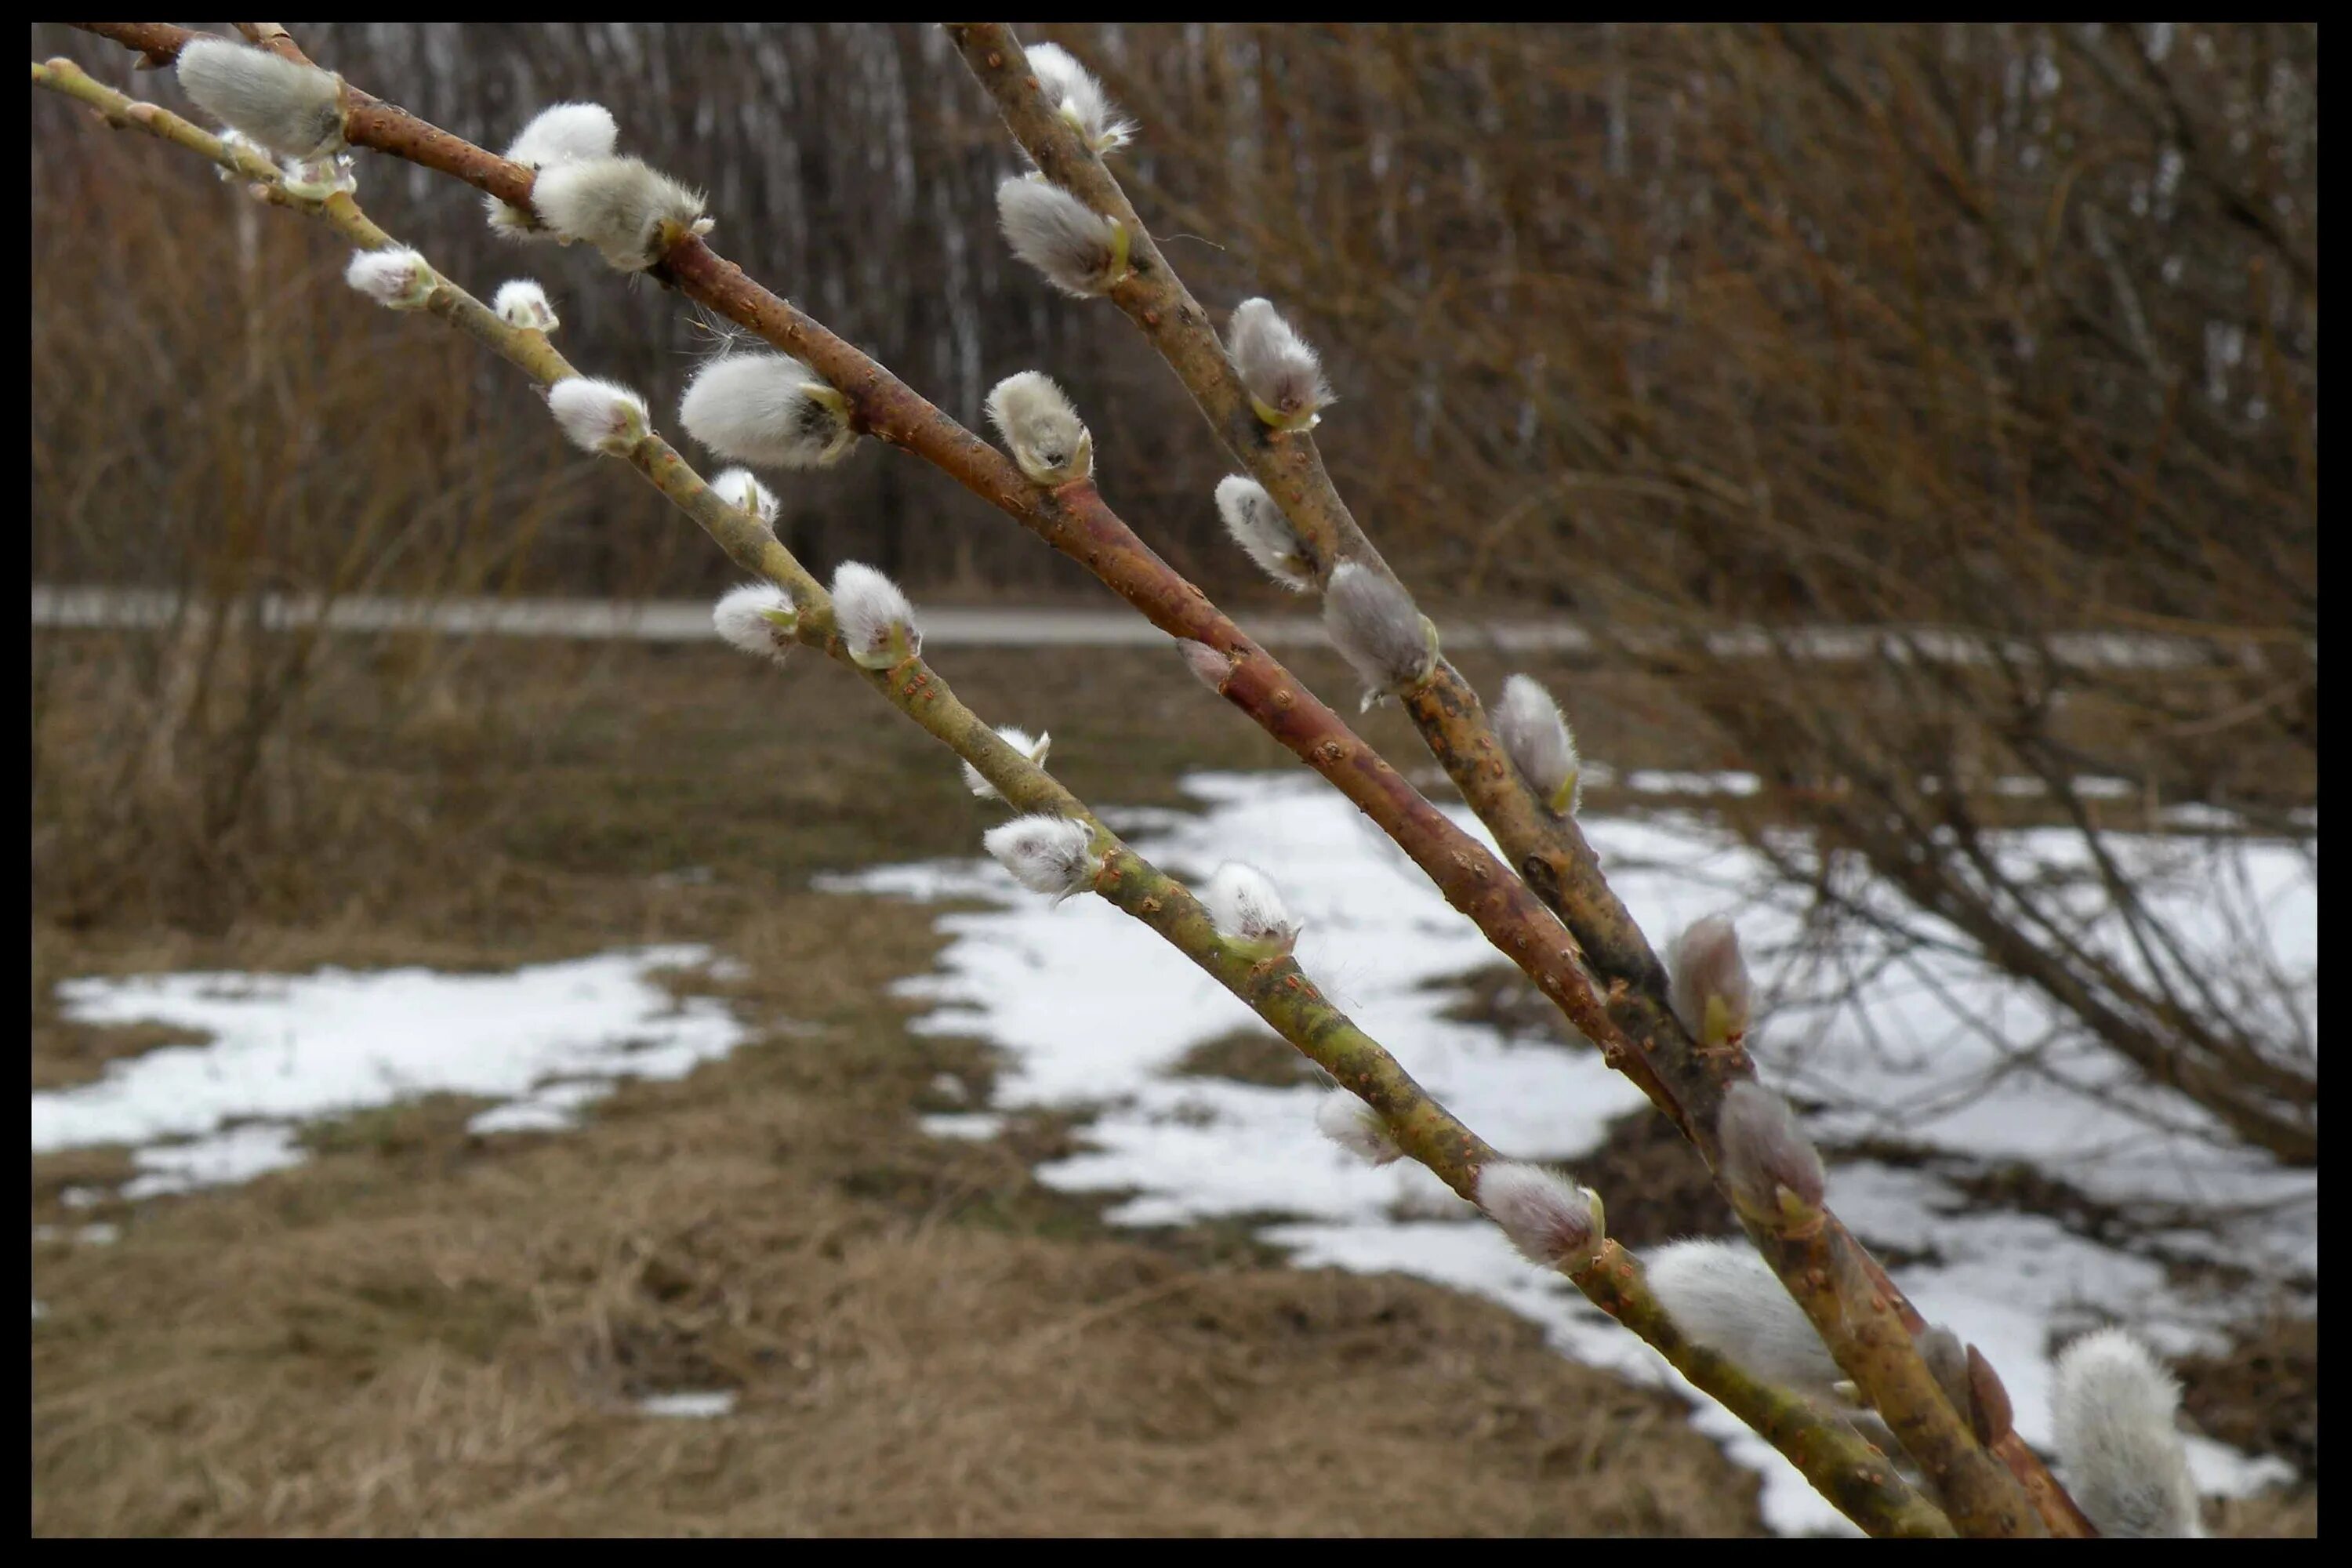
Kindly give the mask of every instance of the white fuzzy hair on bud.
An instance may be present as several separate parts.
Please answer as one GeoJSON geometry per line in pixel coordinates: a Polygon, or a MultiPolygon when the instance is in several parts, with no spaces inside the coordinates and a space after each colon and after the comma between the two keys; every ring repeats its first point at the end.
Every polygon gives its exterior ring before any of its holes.
{"type": "Polygon", "coordinates": [[[1334,400],[1316,353],[1266,299],[1255,298],[1243,301],[1232,314],[1227,349],[1261,421],[1279,430],[1307,430],[1319,423],[1319,411],[1334,400]]]}
{"type": "Polygon", "coordinates": [[[405,247],[391,247],[379,249],[355,252],[348,265],[344,278],[349,286],[388,309],[403,310],[421,309],[429,301],[439,284],[434,270],[419,252],[405,247]]]}
{"type": "Polygon", "coordinates": [[[2179,1384],[2146,1346],[2122,1330],[2107,1329],[2079,1337],[2062,1351],[2056,1362],[2053,1398],[2055,1445],[2068,1489],[2084,1513],[2104,1536],[2126,1539],[2201,1538],[2205,1533],[2183,1441],[2177,1426],[2179,1384]]]}
{"type": "MultiPolygon", "coordinates": [[[[506,149],[505,159],[537,173],[558,165],[612,156],[617,139],[617,126],[610,111],[599,104],[583,102],[556,104],[543,110],[526,124],[506,149]]],[[[485,197],[486,211],[492,228],[504,237],[520,239],[557,237],[551,230],[541,226],[530,210],[491,195],[485,197]]]]}
{"type": "Polygon", "coordinates": [[[1394,1162],[1403,1155],[1381,1115],[1370,1105],[1342,1089],[1328,1092],[1318,1102],[1314,1118],[1318,1131],[1330,1141],[1376,1169],[1394,1162]]]}
{"type": "Polygon", "coordinates": [[[1358,563],[1343,563],[1332,574],[1325,589],[1324,621],[1331,640],[1367,684],[1366,709],[1383,694],[1410,687],[1430,674],[1435,663],[1437,640],[1434,627],[1420,614],[1407,592],[1390,577],[1358,563]]]}
{"type": "Polygon", "coordinates": [[[530,198],[541,219],[562,239],[592,244],[611,266],[627,272],[646,269],[683,236],[709,232],[703,195],[634,157],[597,157],[555,164],[539,173],[530,198]]]}
{"type": "Polygon", "coordinates": [[[1503,1230],[1516,1249],[1529,1261],[1549,1268],[1573,1267],[1590,1260],[1605,1238],[1605,1222],[1599,1195],[1547,1169],[1519,1162],[1497,1161],[1479,1168],[1475,1187],[1475,1202],[1503,1230]]]}
{"type": "Polygon", "coordinates": [[[1646,1277],[1653,1294],[1682,1331],[1694,1342],[1727,1356],[1758,1378],[1824,1400],[1840,1403],[1843,1374],[1807,1318],[1764,1261],[1744,1243],[1694,1239],[1654,1249],[1646,1260],[1646,1277]]]}
{"type": "Polygon", "coordinates": [[[1669,955],[1669,1002],[1674,1012],[1702,1047],[1720,1050],[1743,1037],[1751,1021],[1751,984],[1734,926],[1725,916],[1710,916],[1691,924],[1675,942],[1669,955]]]}
{"type": "Polygon", "coordinates": [[[1302,923],[1291,918],[1274,883],[1255,868],[1236,861],[1220,865],[1200,889],[1199,897],[1221,936],[1272,955],[1286,954],[1293,949],[1302,923]]]}
{"type": "Polygon", "coordinates": [[[985,410],[1024,474],[1036,483],[1052,488],[1089,477],[1093,459],[1091,436],[1059,384],[1040,372],[1024,371],[1000,381],[987,397],[985,410]]]}
{"type": "Polygon", "coordinates": [[[554,384],[548,392],[549,406],[567,437],[583,450],[605,455],[624,455],[649,432],[649,416],[645,400],[631,389],[613,382],[574,376],[554,384]]]}
{"type": "Polygon", "coordinates": [[[309,159],[343,145],[344,131],[341,80],[330,72],[225,39],[203,37],[184,45],[177,57],[176,74],[182,87],[197,105],[254,142],[289,159],[309,159]]]}
{"type": "Polygon", "coordinates": [[[1015,255],[1044,275],[1056,288],[1075,298],[1089,298],[1105,292],[1128,274],[1129,240],[1122,224],[1092,211],[1070,193],[1038,177],[1014,176],[999,184],[997,197],[1001,227],[1015,255]]]}
{"type": "Polygon", "coordinates": [[[1495,727],[1506,752],[1553,813],[1573,816],[1580,803],[1580,759],[1573,735],[1555,700],[1539,682],[1522,673],[1507,679],[1496,711],[1495,727]]]}
{"type": "Polygon", "coordinates": [[[798,623],[798,610],[791,596],[772,584],[753,583],[737,587],[719,598],[713,609],[713,625],[719,637],[745,653],[782,664],[795,644],[793,634],[798,623]]]}
{"type": "Polygon", "coordinates": [[[1123,148],[1131,141],[1136,126],[1111,104],[1098,79],[1064,47],[1046,42],[1025,47],[1028,66],[1044,98],[1078,132],[1090,149],[1099,154],[1123,148]]]}
{"type": "Polygon", "coordinates": [[[1822,1159],[1784,1100],[1750,1079],[1736,1082],[1725,1092],[1717,1120],[1720,1171],[1740,1212],[1763,1223],[1801,1223],[1819,1214],[1827,1181],[1822,1159]]]}
{"type": "Polygon", "coordinates": [[[1214,493],[1215,504],[1228,533],[1274,582],[1293,592],[1305,593],[1316,586],[1314,559],[1291,524],[1262,484],[1243,476],[1229,475],[1219,481],[1214,493]]]}
{"type": "MultiPolygon", "coordinates": [[[[233,128],[224,127],[217,137],[225,147],[232,150],[242,148],[254,154],[274,163],[266,149],[233,128]]],[[[240,171],[225,165],[216,164],[215,170],[216,177],[225,183],[247,177],[240,171]]]]}
{"type": "Polygon", "coordinates": [[[1224,684],[1233,672],[1233,663],[1211,646],[1194,640],[1179,638],[1177,643],[1189,668],[1197,679],[1212,692],[1222,696],[1224,684]]]}
{"type": "Polygon", "coordinates": [[[346,153],[330,153],[305,159],[289,160],[282,165],[281,179],[288,195],[308,201],[323,201],[334,194],[355,192],[357,184],[354,160],[346,153]]]}
{"type": "Polygon", "coordinates": [[[842,458],[856,442],[845,399],[801,360],[777,353],[730,353],[707,363],[689,383],[679,407],[680,423],[698,442],[730,460],[796,469],[825,467],[842,458]]]}
{"type": "MultiPolygon", "coordinates": [[[[1028,758],[1031,763],[1042,765],[1050,751],[1051,738],[1049,732],[1041,732],[1034,739],[1024,730],[1012,726],[1001,726],[996,729],[997,735],[1014,750],[1028,758]]],[[[965,785],[975,797],[984,800],[1001,800],[1004,798],[995,786],[988,782],[970,762],[962,763],[962,773],[965,785]]]]}
{"type": "Polygon", "coordinates": [[[493,310],[507,325],[519,329],[551,332],[560,325],[560,321],[541,286],[530,279],[518,279],[502,283],[493,297],[493,310]]]}
{"type": "Polygon", "coordinates": [[[836,569],[831,586],[837,631],[854,661],[867,668],[890,668],[919,654],[922,639],[911,605],[898,585],[885,574],[858,562],[843,562],[836,569]]]}
{"type": "Polygon", "coordinates": [[[762,523],[772,525],[780,511],[779,499],[747,468],[730,468],[717,475],[710,482],[710,489],[729,504],[759,519],[762,523]]]}
{"type": "Polygon", "coordinates": [[[988,831],[982,837],[986,849],[1025,889],[1063,900],[1087,890],[1103,861],[1092,849],[1092,836],[1086,825],[1074,819],[1042,814],[1019,816],[988,831]]]}

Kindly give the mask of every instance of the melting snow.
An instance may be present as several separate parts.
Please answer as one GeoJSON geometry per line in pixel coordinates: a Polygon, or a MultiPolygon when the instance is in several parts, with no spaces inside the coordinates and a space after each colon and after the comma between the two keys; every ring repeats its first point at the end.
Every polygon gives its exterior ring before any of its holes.
{"type": "MultiPolygon", "coordinates": [[[[1620,896],[1657,942],[1701,915],[1731,910],[1769,1002],[1752,1044],[1765,1077],[1814,1108],[1809,1122],[1824,1141],[1893,1134],[1940,1156],[1930,1168],[1843,1161],[1832,1168],[1832,1198],[1864,1239],[1930,1256],[1899,1273],[1920,1310],[1983,1348],[2006,1380],[2023,1436],[2046,1447],[2051,1344],[2108,1312],[2177,1353],[2272,1285],[2305,1287],[2317,1258],[2316,1182],[2231,1143],[2192,1105],[2140,1089],[2106,1054],[2042,1038],[2052,1014],[2033,994],[1978,965],[1944,929],[1896,909],[1910,935],[1825,942],[1757,854],[1698,816],[1664,814],[1583,822],[1620,896]],[[2104,1200],[2229,1214],[2228,1258],[2258,1276],[2226,1300],[2189,1300],[2145,1247],[2097,1244],[2047,1216],[1969,1204],[1937,1170],[2026,1161],[2104,1200]]],[[[1366,1169],[1316,1134],[1313,1088],[1276,1089],[1171,1073],[1190,1049],[1256,1020],[1171,948],[1099,900],[1054,906],[1019,892],[992,862],[893,866],[823,882],[829,889],[993,905],[939,917],[949,942],[936,972],[902,984],[933,1004],[918,1030],[986,1037],[1006,1052],[993,1108],[1097,1107],[1086,1152],[1039,1169],[1048,1185],[1126,1194],[1110,1216],[1139,1226],[1278,1209],[1295,1217],[1266,1231],[1302,1264],[1405,1272],[1486,1295],[1543,1323],[1565,1354],[1677,1387],[1699,1406],[1698,1424],[1764,1476],[1767,1520],[1787,1533],[1845,1527],[1789,1464],[1559,1280],[1522,1265],[1492,1228],[1416,1164],[1366,1169]]],[[[1186,781],[1201,813],[1135,812],[1119,821],[1139,851],[1190,881],[1230,858],[1265,871],[1307,925],[1298,956],[1329,994],[1490,1142],[1520,1157],[1574,1160],[1643,1098],[1591,1053],[1444,1017],[1454,994],[1436,983],[1496,961],[1489,946],[1347,802],[1307,776],[1202,774],[1186,781]]],[[[2244,841],[2110,838],[2200,952],[2252,931],[2265,946],[2264,979],[2233,999],[2288,1039],[2316,1039],[2316,850],[2244,841]]],[[[2199,1441],[2191,1461],[2208,1491],[2242,1492],[2285,1477],[2284,1467],[2199,1441]]],[[[2080,840],[2062,833],[2010,834],[2003,851],[2049,866],[2081,862],[2080,840]]],[[[2121,963],[2138,963],[2086,906],[2084,930],[2121,963]]],[[[983,1118],[927,1118],[942,1133],[982,1136],[983,1118]]]]}
{"type": "Polygon", "coordinates": [[[469,1123],[477,1133],[562,1129],[622,1078],[672,1079],[731,1051],[747,1035],[722,1002],[703,996],[678,1002],[653,978],[654,971],[707,964],[711,955],[700,946],[646,948],[488,974],[446,974],[417,968],[366,973],[331,968],[303,976],[179,973],[70,980],[56,987],[66,1017],[99,1025],[153,1021],[208,1033],[208,1044],[168,1047],[111,1063],[98,1082],[32,1095],[31,1142],[34,1154],[79,1146],[128,1144],[140,1174],[122,1189],[126,1199],[243,1181],[300,1163],[299,1124],[439,1091],[502,1101],[469,1123]]]}

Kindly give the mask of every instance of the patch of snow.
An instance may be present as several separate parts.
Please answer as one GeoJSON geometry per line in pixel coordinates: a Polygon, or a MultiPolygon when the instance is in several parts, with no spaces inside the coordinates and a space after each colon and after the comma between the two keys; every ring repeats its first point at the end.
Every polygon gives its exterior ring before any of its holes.
{"type": "MultiPolygon", "coordinates": [[[[488,974],[446,974],[418,968],[362,973],[329,967],[309,975],[179,973],[68,980],[56,987],[61,1013],[72,1020],[105,1025],[152,1021],[210,1035],[207,1044],[172,1046],[111,1062],[98,1082],[32,1095],[32,1152],[97,1145],[130,1145],[139,1173],[121,1192],[129,1199],[237,1183],[300,1163],[299,1125],[439,1091],[502,1101],[469,1123],[475,1132],[562,1129],[621,1078],[674,1079],[735,1049],[748,1033],[717,998],[675,999],[656,980],[657,972],[709,964],[708,949],[678,945],[639,949],[488,974]]],[[[103,1200],[90,1189],[72,1188],[63,1200],[75,1207],[103,1200]]]]}
{"type": "Polygon", "coordinates": [[[639,1411],[649,1415],[677,1418],[704,1419],[722,1417],[733,1413],[740,1394],[731,1389],[709,1391],[683,1391],[645,1396],[637,1402],[639,1411]]]}
{"type": "Polygon", "coordinates": [[[974,1141],[984,1141],[997,1136],[1003,1129],[1005,1119],[1002,1114],[992,1112],[929,1114],[920,1117],[918,1121],[921,1131],[932,1137],[974,1141]]]}
{"type": "MultiPolygon", "coordinates": [[[[1864,1241],[1928,1256],[1899,1275],[1921,1310],[1981,1347],[2003,1376],[2028,1441],[2048,1443],[2049,1353],[2062,1339],[2112,1314],[2174,1353],[2204,1344],[2254,1290],[2215,1300],[2175,1289],[2147,1249],[2094,1242],[2053,1217],[1971,1203],[1938,1170],[2021,1161],[2107,1202],[2211,1213],[2230,1258],[2269,1286],[2316,1272],[2316,1183],[2232,1143],[2197,1108],[2139,1085],[2107,1054],[2060,1037],[2032,1052],[2055,1016],[2037,996],[1975,962],[1955,934],[1864,887],[1864,907],[1899,915],[1897,933],[1824,940],[1805,900],[1734,836],[1693,813],[1581,818],[1619,895],[1659,947],[1696,917],[1733,912],[1763,995],[1751,1047],[1767,1079],[1807,1106],[1809,1128],[1824,1142],[1896,1136],[1933,1157],[1927,1167],[1843,1160],[1832,1165],[1831,1200],[1864,1241]]],[[[1094,1108],[1083,1151],[1036,1173],[1057,1189],[1130,1192],[1110,1217],[1141,1226],[1275,1211],[1290,1216],[1264,1233],[1306,1265],[1408,1273],[1487,1296],[1539,1322],[1564,1354],[1683,1392],[1701,1427],[1764,1477],[1766,1520],[1783,1533],[1848,1528],[1780,1456],[1558,1279],[1520,1262],[1499,1235],[1416,1163],[1368,1169],[1316,1133],[1314,1087],[1272,1088],[1172,1073],[1192,1047],[1254,1022],[1254,1016],[1157,937],[1097,899],[1055,907],[1019,891],[992,861],[890,866],[819,882],[831,889],[986,905],[941,913],[939,968],[899,987],[932,1005],[914,1029],[984,1037],[1005,1050],[994,1106],[1094,1108]]],[[[1305,925],[1298,957],[1328,994],[1471,1126],[1513,1157],[1575,1162],[1643,1098],[1591,1050],[1514,1038],[1444,1016],[1455,997],[1441,982],[1498,961],[1491,947],[1352,806],[1312,776],[1206,774],[1185,780],[1199,814],[1154,816],[1131,840],[1136,850],[1189,881],[1234,858],[1265,871],[1305,925]]],[[[2316,1039],[2316,849],[2247,840],[2184,840],[2106,838],[2197,952],[2257,931],[2273,980],[2231,998],[2285,1038],[2316,1039]]],[[[2078,874],[2071,911],[2082,939],[2128,968],[2140,962],[2100,910],[2079,837],[2035,829],[2000,841],[2021,864],[2078,874]]],[[[2207,1491],[2237,1494],[2267,1483],[2279,1468],[2199,1442],[2191,1464],[2207,1491]]],[[[1654,775],[1731,794],[1744,775],[1654,775]]],[[[1492,843],[1464,810],[1448,811],[1475,837],[1492,843]]]]}

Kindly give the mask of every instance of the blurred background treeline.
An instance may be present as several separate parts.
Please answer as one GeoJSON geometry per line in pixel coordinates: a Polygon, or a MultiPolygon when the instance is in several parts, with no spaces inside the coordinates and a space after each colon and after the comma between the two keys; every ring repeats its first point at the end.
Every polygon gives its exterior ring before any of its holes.
{"type": "MultiPolygon", "coordinates": [[[[1431,593],[1597,609],[1623,595],[1697,596],[1722,614],[1968,619],[1975,610],[2309,630],[2315,619],[2317,148],[2316,31],[2294,26],[1742,27],[1110,26],[1034,29],[1077,47],[1144,126],[1121,174],[1166,247],[1212,310],[1269,293],[1326,348],[1344,405],[1318,437],[1382,548],[1431,593]]],[[[636,485],[562,451],[528,392],[498,366],[335,287],[341,257],[319,231],[254,209],[138,139],[89,134],[57,100],[34,104],[33,568],[43,581],[172,583],[219,569],[198,558],[271,519],[269,570],[293,587],[478,588],[621,595],[701,592],[724,574],[636,485]]],[[[709,189],[722,248],[971,425],[996,378],[1034,365],[1066,381],[1099,436],[1105,489],[1145,533],[1214,592],[1255,586],[1216,532],[1207,492],[1224,468],[1181,391],[1112,309],[1062,300],[1009,257],[994,230],[992,187],[1021,163],[936,29],[845,24],[655,26],[616,24],[306,24],[311,52],[380,95],[492,147],[548,102],[590,97],[616,108],[626,149],[709,189]]],[[[530,271],[556,295],[569,353],[669,405],[713,336],[658,287],[617,288],[592,256],[495,243],[465,194],[436,175],[363,157],[362,200],[477,292],[530,271]]],[[[790,542],[820,566],[854,551],[930,592],[1075,592],[1082,579],[936,475],[875,452],[786,491],[790,542]]],[[[131,81],[113,45],[45,27],[34,46],[131,81]]],[[[167,76],[131,85],[180,105],[167,76]]]]}

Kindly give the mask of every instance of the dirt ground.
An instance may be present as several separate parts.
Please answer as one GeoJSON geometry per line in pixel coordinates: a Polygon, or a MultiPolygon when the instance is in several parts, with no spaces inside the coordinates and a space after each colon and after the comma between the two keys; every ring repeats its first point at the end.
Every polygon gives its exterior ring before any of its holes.
{"type": "MultiPolygon", "coordinates": [[[[75,1083],[163,1037],[60,1021],[50,986],[70,974],[204,966],[276,969],[415,963],[487,969],[651,941],[705,941],[745,966],[734,979],[678,975],[677,988],[726,995],[759,1037],[679,1083],[625,1085],[575,1132],[476,1138],[464,1130],[474,1103],[441,1097],[320,1127],[311,1163],[235,1190],[72,1209],[60,1194],[127,1168],[119,1152],[78,1152],[34,1161],[33,1521],[36,1534],[1757,1534],[1756,1482],[1690,1430],[1680,1403],[1564,1362],[1502,1309],[1404,1279],[1289,1269],[1235,1227],[1136,1237],[1029,1177],[1029,1163],[1080,1134],[1069,1121],[1034,1118],[986,1143],[925,1138],[914,1118],[984,1094],[992,1063],[975,1042],[910,1034],[888,982],[926,968],[939,946],[929,910],[806,890],[813,872],[972,849],[982,824],[944,753],[837,672],[805,658],[778,676],[714,650],[514,643],[423,677],[394,646],[304,714],[295,770],[337,809],[291,816],[304,837],[248,849],[233,906],[160,919],[120,867],[100,867],[86,804],[98,778],[79,718],[114,655],[88,637],[54,640],[37,689],[31,1078],[37,1088],[75,1083]],[[735,1413],[714,1422],[648,1416],[634,1399],[678,1388],[733,1390],[735,1413]],[[111,1244],[66,1238],[93,1223],[120,1227],[111,1244]]],[[[1183,767],[1281,767],[1287,759],[1201,692],[1171,656],[958,652],[947,673],[984,714],[1053,731],[1056,773],[1097,803],[1172,804],[1183,767]]],[[[1644,1128],[1627,1127],[1604,1157],[1612,1188],[1654,1188],[1656,1214],[1612,1194],[1612,1215],[1663,1235],[1706,1227],[1713,1198],[1644,1128]]],[[[2234,1508],[2231,1533],[2315,1533],[2314,1490],[2234,1508]]],[[[1633,699],[1584,720],[1591,742],[1641,754],[1645,710],[1633,699]]],[[[1280,1073],[1257,1042],[1204,1047],[1198,1071],[1280,1073]]],[[[1402,720],[1373,714],[1374,740],[1402,739],[1402,720]]],[[[2242,1366],[2190,1385],[2233,1387],[2242,1366]]]]}

